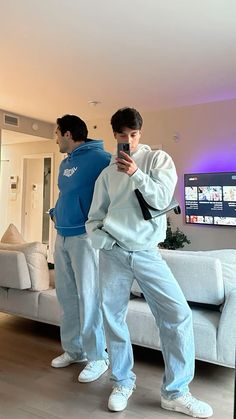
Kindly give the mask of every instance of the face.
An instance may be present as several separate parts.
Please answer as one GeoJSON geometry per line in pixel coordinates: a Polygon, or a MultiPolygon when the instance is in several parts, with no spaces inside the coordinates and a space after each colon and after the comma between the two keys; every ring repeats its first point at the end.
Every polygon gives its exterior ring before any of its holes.
{"type": "Polygon", "coordinates": [[[57,143],[59,147],[59,151],[62,153],[66,153],[70,152],[70,145],[69,138],[70,140],[70,135],[69,131],[68,131],[62,136],[61,132],[58,126],[55,132],[57,139],[56,138],[56,143],[57,143]]]}
{"type": "Polygon", "coordinates": [[[114,132],[114,136],[118,143],[129,143],[130,145],[131,152],[134,152],[138,146],[141,135],[141,131],[139,130],[134,130],[127,127],[124,127],[121,133],[114,132]]]}

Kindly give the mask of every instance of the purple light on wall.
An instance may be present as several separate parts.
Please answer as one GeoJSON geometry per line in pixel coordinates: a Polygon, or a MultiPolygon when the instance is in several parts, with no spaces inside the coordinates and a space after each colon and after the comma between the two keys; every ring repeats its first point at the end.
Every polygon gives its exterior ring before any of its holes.
{"type": "Polygon", "coordinates": [[[197,157],[196,160],[192,161],[191,169],[190,173],[197,173],[220,172],[225,172],[236,171],[236,146],[234,152],[231,150],[225,150],[217,148],[217,150],[207,150],[207,152],[197,157]]]}

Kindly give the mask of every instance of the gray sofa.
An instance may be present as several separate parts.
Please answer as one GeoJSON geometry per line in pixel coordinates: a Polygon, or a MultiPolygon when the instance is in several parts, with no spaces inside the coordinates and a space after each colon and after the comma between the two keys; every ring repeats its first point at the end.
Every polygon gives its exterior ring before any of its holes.
{"type": "MultiPolygon", "coordinates": [[[[170,267],[179,283],[192,310],[196,352],[196,359],[234,368],[235,363],[236,327],[236,250],[226,249],[225,250],[197,252],[185,251],[161,250],[162,256],[170,267]]],[[[0,311],[55,325],[60,325],[60,311],[54,287],[54,271],[49,271],[45,268],[46,260],[45,256],[41,256],[40,264],[35,254],[29,261],[29,255],[25,251],[26,246],[21,249],[0,249],[0,311]],[[41,284],[39,278],[41,273],[44,277],[41,284]],[[33,264],[36,263],[36,277],[33,264]],[[43,267],[39,266],[43,260],[43,267]]],[[[142,296],[138,285],[134,281],[127,317],[132,343],[141,346],[160,350],[160,338],[154,319],[147,304],[142,296]]]]}

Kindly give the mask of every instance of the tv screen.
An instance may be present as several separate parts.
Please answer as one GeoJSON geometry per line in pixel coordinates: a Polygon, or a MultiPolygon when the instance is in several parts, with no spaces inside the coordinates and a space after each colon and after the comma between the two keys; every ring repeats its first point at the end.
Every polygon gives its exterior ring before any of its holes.
{"type": "Polygon", "coordinates": [[[185,203],[185,221],[189,224],[202,224],[222,226],[236,226],[236,172],[220,172],[218,173],[210,173],[184,174],[185,203]]]}

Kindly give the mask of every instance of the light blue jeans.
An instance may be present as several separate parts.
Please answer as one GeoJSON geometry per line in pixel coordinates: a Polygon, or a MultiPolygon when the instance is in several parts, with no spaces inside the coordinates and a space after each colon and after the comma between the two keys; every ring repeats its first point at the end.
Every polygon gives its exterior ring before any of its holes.
{"type": "Polygon", "coordinates": [[[132,370],[133,366],[133,353],[128,328],[126,322],[126,317],[132,283],[135,277],[154,316],[160,332],[165,369],[163,383],[161,391],[163,396],[169,399],[177,398],[189,391],[188,386],[194,375],[195,353],[191,311],[178,284],[166,263],[162,258],[158,250],[129,252],[115,245],[112,250],[100,250],[100,282],[102,298],[102,305],[109,357],[111,363],[112,375],[111,379],[115,381],[115,385],[121,385],[127,387],[133,387],[136,377],[132,370]]]}
{"type": "Polygon", "coordinates": [[[98,270],[98,252],[92,248],[91,242],[86,234],[79,236],[67,237],[63,237],[57,234],[54,256],[56,283],[56,292],[62,310],[61,323],[61,341],[63,349],[67,352],[74,358],[82,356],[86,354],[89,361],[101,359],[107,359],[108,355],[105,351],[106,346],[105,341],[105,335],[103,326],[101,306],[99,293],[98,270]]]}

